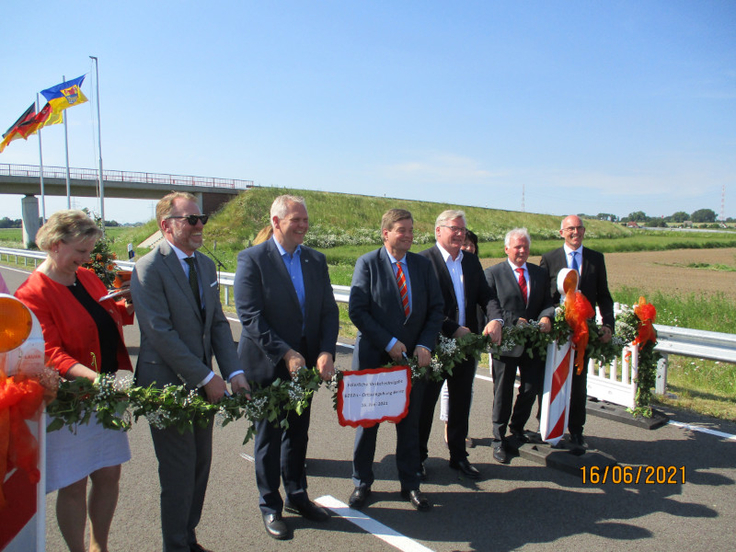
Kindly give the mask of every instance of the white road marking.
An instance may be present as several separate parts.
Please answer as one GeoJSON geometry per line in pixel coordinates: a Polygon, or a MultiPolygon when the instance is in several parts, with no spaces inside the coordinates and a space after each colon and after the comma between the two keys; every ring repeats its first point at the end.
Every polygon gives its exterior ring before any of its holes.
{"type": "Polygon", "coordinates": [[[251,456],[245,453],[240,453],[240,456],[244,459],[252,463],[256,462],[255,461],[254,457],[251,456]]]}
{"type": "Polygon", "coordinates": [[[704,433],[724,438],[724,439],[732,441],[736,441],[736,435],[714,430],[700,426],[685,423],[672,420],[669,420],[668,424],[672,425],[693,431],[701,432],[704,433]]]}
{"type": "Polygon", "coordinates": [[[321,506],[330,509],[339,516],[356,525],[368,533],[371,534],[390,545],[404,552],[432,552],[432,549],[428,548],[421,544],[399,533],[385,525],[356,510],[350,508],[344,503],[329,495],[325,495],[316,499],[315,502],[321,506]]]}

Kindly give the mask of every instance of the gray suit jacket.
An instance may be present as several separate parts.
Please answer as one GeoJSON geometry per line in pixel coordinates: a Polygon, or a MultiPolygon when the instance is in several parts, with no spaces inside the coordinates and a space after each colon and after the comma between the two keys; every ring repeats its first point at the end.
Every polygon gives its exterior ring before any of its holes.
{"type": "Polygon", "coordinates": [[[147,386],[155,382],[157,388],[168,384],[185,385],[192,390],[212,371],[212,358],[214,354],[223,377],[227,378],[232,372],[239,369],[239,365],[230,326],[222,311],[214,262],[204,255],[195,251],[199,280],[203,290],[205,315],[203,319],[180,262],[168,242],[164,240],[152,251],[144,256],[136,263],[131,280],[131,291],[141,333],[141,340],[136,372],[136,380],[139,385],[147,386]]]}
{"type": "Polygon", "coordinates": [[[283,260],[272,238],[263,243],[239,252],[234,287],[234,293],[237,312],[243,327],[238,349],[241,365],[248,379],[260,385],[269,384],[277,378],[289,380],[288,370],[281,357],[290,349],[297,350],[304,356],[308,366],[313,368],[320,353],[325,352],[335,355],[339,324],[339,314],[331,285],[325,256],[309,247],[301,246],[301,264],[305,293],[305,320],[300,307],[297,295],[283,260]],[[302,347],[303,342],[306,346],[306,352],[302,347]]]}
{"type": "Polygon", "coordinates": [[[525,306],[518,280],[518,275],[513,272],[508,262],[504,261],[486,269],[485,273],[488,284],[498,297],[500,301],[505,325],[515,325],[520,317],[529,320],[538,320],[546,316],[553,320],[555,313],[554,307],[549,289],[549,277],[546,269],[527,262],[530,289],[528,302],[525,306]]]}
{"type": "Polygon", "coordinates": [[[385,246],[360,257],[356,263],[351,287],[349,303],[349,316],[359,330],[353,356],[353,369],[379,368],[390,362],[390,358],[385,348],[394,336],[404,344],[410,356],[417,345],[422,345],[430,350],[434,350],[444,317],[442,295],[436,275],[429,260],[419,255],[408,252],[405,258],[408,268],[412,299],[410,316],[406,318],[403,309],[396,279],[385,246]]]}

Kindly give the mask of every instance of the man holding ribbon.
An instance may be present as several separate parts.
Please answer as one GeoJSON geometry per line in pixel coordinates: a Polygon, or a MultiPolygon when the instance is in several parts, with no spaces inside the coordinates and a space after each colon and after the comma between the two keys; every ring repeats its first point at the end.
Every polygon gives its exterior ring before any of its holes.
{"type": "MultiPolygon", "coordinates": [[[[486,269],[485,273],[488,284],[500,300],[505,324],[511,326],[537,321],[541,332],[547,333],[551,330],[554,317],[554,308],[549,290],[549,277],[546,269],[528,262],[531,239],[526,228],[515,228],[505,235],[505,249],[507,260],[486,269]]],[[[492,417],[493,427],[493,458],[504,465],[509,462],[509,456],[523,443],[527,441],[524,430],[541,387],[544,371],[544,361],[537,356],[533,358],[525,351],[520,356],[504,355],[492,358],[492,371],[494,386],[494,397],[492,417]],[[520,375],[520,385],[515,404],[513,399],[514,385],[518,368],[520,375]],[[514,439],[507,440],[506,433],[508,427],[514,439]]]]}
{"type": "MultiPolygon", "coordinates": [[[[131,280],[131,291],[136,307],[141,334],[140,349],[136,370],[137,385],[163,388],[168,385],[185,385],[187,389],[196,390],[212,403],[218,402],[228,391],[223,377],[228,378],[234,392],[247,391],[247,384],[239,363],[229,323],[225,317],[221,305],[215,265],[211,259],[197,251],[203,244],[203,228],[209,217],[202,214],[194,195],[175,191],[161,199],[156,206],[157,223],[164,238],[154,249],[137,262],[131,280]],[[213,354],[223,378],[212,369],[213,354]]],[[[159,428],[150,426],[158,464],[161,489],[161,520],[164,552],[199,552],[205,550],[198,544],[195,531],[201,516],[211,466],[213,419],[204,427],[194,424],[192,431],[181,432],[175,427],[159,428]]]]}
{"type": "MultiPolygon", "coordinates": [[[[382,216],[381,231],[384,246],[359,258],[354,269],[349,302],[349,316],[359,331],[353,355],[353,370],[373,369],[385,366],[391,362],[400,362],[409,356],[415,356],[420,367],[429,366],[443,320],[443,301],[438,281],[429,260],[409,251],[413,242],[413,218],[409,210],[391,209],[382,216]]],[[[397,435],[396,458],[402,495],[416,510],[425,511],[432,507],[429,501],[420,490],[419,420],[425,381],[413,381],[409,401],[408,413],[396,426],[397,435]]],[[[353,481],[355,488],[349,499],[350,508],[360,509],[369,497],[374,480],[373,465],[378,428],[377,424],[370,427],[358,427],[356,434],[353,456],[353,481]]]]}
{"type": "MultiPolygon", "coordinates": [[[[249,381],[264,388],[278,379],[289,381],[303,367],[317,367],[323,380],[330,380],[335,373],[334,362],[339,325],[339,313],[331,285],[325,255],[302,244],[310,223],[304,198],[283,194],[272,202],[270,213],[273,237],[239,253],[234,285],[235,302],[242,329],[238,350],[241,363],[249,381]]],[[[291,537],[291,532],[282,517],[282,507],[311,521],[324,522],[330,518],[327,512],[308,498],[305,466],[310,418],[310,407],[300,414],[295,411],[284,412],[275,422],[264,420],[257,422],[254,448],[256,479],[260,497],[259,505],[267,535],[282,541],[291,537]],[[281,478],[287,499],[285,504],[279,492],[281,478]]]]}
{"type": "MultiPolygon", "coordinates": [[[[462,251],[467,231],[465,213],[459,210],[445,210],[437,217],[435,225],[436,245],[419,254],[429,259],[438,278],[444,302],[442,332],[446,338],[458,338],[471,332],[488,334],[497,345],[502,339],[503,318],[498,298],[488,286],[479,260],[476,255],[462,251]],[[479,322],[477,314],[479,308],[488,322],[484,327],[479,322]]],[[[466,445],[468,426],[477,361],[471,356],[455,364],[452,375],[447,376],[448,396],[447,442],[450,454],[450,467],[473,479],[479,479],[482,474],[468,460],[466,445]]],[[[423,475],[436,403],[442,387],[442,382],[427,382],[420,418],[420,448],[423,475]]]]}
{"type": "MultiPolygon", "coordinates": [[[[615,321],[613,309],[613,300],[608,288],[606,267],[603,254],[583,246],[585,228],[582,219],[575,215],[568,215],[561,223],[560,235],[565,241],[564,246],[542,255],[540,266],[548,270],[550,278],[550,288],[554,304],[559,304],[560,294],[557,288],[557,275],[562,268],[569,268],[577,271],[580,275],[578,288],[590,303],[594,310],[597,306],[602,318],[601,341],[607,343],[612,337],[615,321]]],[[[572,381],[568,427],[571,442],[574,446],[584,448],[586,444],[582,434],[586,418],[587,384],[587,366],[588,360],[586,356],[584,368],[579,374],[577,370],[573,373],[572,381]]]]}

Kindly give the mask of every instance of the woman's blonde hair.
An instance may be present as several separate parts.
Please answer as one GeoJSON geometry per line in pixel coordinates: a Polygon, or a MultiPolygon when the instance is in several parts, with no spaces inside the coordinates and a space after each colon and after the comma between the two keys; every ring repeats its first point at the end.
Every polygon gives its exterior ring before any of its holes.
{"type": "Polygon", "coordinates": [[[90,217],[84,212],[77,210],[64,210],[56,212],[50,216],[48,220],[39,230],[36,236],[36,244],[42,250],[48,252],[58,242],[70,243],[81,239],[90,238],[97,240],[102,236],[102,231],[90,217]]]}

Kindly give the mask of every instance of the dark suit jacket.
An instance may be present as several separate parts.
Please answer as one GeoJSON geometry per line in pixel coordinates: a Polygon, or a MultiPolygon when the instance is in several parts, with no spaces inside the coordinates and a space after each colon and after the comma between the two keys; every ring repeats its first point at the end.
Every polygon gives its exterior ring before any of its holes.
{"type": "Polygon", "coordinates": [[[485,275],[487,282],[491,289],[499,298],[503,312],[504,325],[514,326],[520,318],[537,321],[545,316],[554,319],[554,306],[549,289],[549,276],[546,269],[530,263],[526,264],[529,275],[529,299],[526,305],[518,282],[518,274],[511,269],[507,260],[485,269],[485,275]]]}
{"type": "MultiPolygon", "coordinates": [[[[603,254],[585,247],[583,251],[583,263],[579,285],[579,289],[595,309],[597,305],[601,313],[603,325],[613,328],[614,324],[613,300],[608,288],[606,267],[603,254]]],[[[560,270],[568,267],[564,247],[543,254],[540,266],[547,268],[550,278],[550,288],[554,303],[558,304],[560,300],[560,294],[557,288],[557,276],[560,270]]]]}
{"type": "MultiPolygon", "coordinates": [[[[498,296],[487,284],[480,261],[476,255],[464,252],[461,263],[463,275],[466,326],[475,334],[482,332],[476,312],[479,307],[489,321],[503,318],[498,296]]],[[[459,327],[458,319],[459,313],[457,301],[452,280],[440,249],[436,245],[418,254],[429,259],[438,278],[444,302],[442,332],[444,336],[451,337],[459,327]]]]}
{"type": "Polygon", "coordinates": [[[131,291],[141,333],[141,340],[136,372],[136,380],[139,385],[147,386],[155,382],[158,388],[168,384],[184,384],[192,390],[210,373],[214,354],[223,377],[227,378],[232,372],[240,368],[230,326],[222,311],[214,262],[204,255],[195,251],[199,282],[203,290],[205,313],[204,320],[181,264],[168,242],[164,240],[152,251],[136,262],[131,281],[131,291]]]}
{"type": "Polygon", "coordinates": [[[428,259],[408,251],[405,258],[411,286],[412,308],[409,318],[405,317],[396,280],[388,253],[384,246],[360,257],[355,266],[350,293],[349,306],[349,317],[359,330],[353,355],[353,369],[379,368],[390,362],[390,358],[385,348],[394,336],[404,344],[410,356],[418,344],[434,351],[443,318],[443,301],[437,278],[428,259]]]}
{"type": "Polygon", "coordinates": [[[302,314],[297,295],[279,251],[272,238],[263,243],[239,252],[234,285],[234,293],[237,312],[243,327],[238,352],[242,366],[248,379],[260,385],[269,384],[278,378],[290,380],[288,370],[282,358],[290,348],[302,353],[309,367],[315,366],[317,358],[322,351],[335,355],[339,324],[339,315],[329,277],[325,256],[309,247],[301,246],[301,263],[305,292],[305,321],[302,314]],[[302,350],[302,338],[304,336],[307,350],[302,350]]]}

